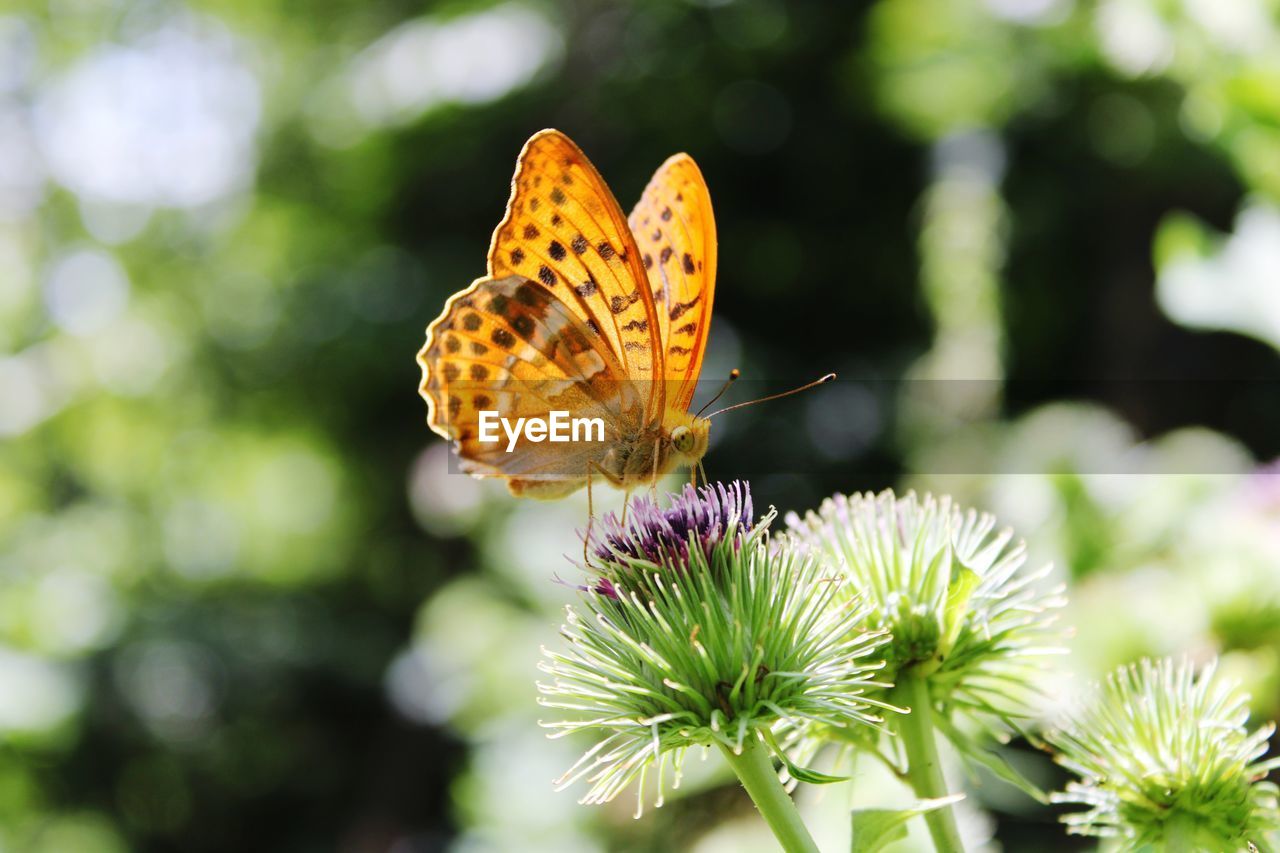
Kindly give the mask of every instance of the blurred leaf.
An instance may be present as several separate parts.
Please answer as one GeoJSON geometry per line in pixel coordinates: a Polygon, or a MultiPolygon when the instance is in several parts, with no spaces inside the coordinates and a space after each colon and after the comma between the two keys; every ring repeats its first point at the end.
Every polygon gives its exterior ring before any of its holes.
{"type": "Polygon", "coordinates": [[[963,757],[984,767],[997,777],[1027,794],[1041,804],[1048,804],[1048,798],[1044,792],[1015,768],[996,750],[982,745],[964,733],[949,721],[935,716],[935,722],[938,727],[963,757]]]}
{"type": "Polygon", "coordinates": [[[943,616],[943,635],[939,648],[940,653],[944,656],[953,646],[963,624],[969,601],[981,580],[980,575],[957,560],[947,592],[943,616]]]}
{"type": "Polygon", "coordinates": [[[913,818],[941,808],[948,807],[964,798],[963,793],[945,797],[919,801],[903,809],[855,809],[852,813],[852,853],[876,853],[889,844],[907,837],[907,822],[913,818]]]}

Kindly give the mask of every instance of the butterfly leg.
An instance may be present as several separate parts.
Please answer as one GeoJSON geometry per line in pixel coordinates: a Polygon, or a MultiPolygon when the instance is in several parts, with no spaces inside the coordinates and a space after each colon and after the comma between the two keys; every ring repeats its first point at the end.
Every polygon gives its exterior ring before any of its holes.
{"type": "Polygon", "coordinates": [[[650,497],[656,507],[658,500],[659,459],[660,445],[660,440],[655,440],[653,458],[653,468],[650,486],[650,497]]]}
{"type": "MultiPolygon", "coordinates": [[[[609,472],[594,461],[588,461],[586,467],[586,481],[589,517],[587,531],[583,538],[583,560],[584,566],[591,567],[588,549],[591,541],[594,522],[594,509],[592,485],[593,481],[593,472],[598,472],[605,480],[616,487],[620,487],[623,481],[619,478],[612,477],[609,472]]],[[[626,522],[627,503],[624,499],[621,523],[624,527],[626,522]]],[[[626,498],[629,500],[629,491],[626,498]]]]}
{"type": "Polygon", "coordinates": [[[588,464],[586,474],[586,487],[588,502],[588,524],[587,529],[583,537],[583,566],[590,566],[588,551],[589,546],[592,536],[594,520],[594,512],[592,486],[592,470],[593,466],[588,464]]]}

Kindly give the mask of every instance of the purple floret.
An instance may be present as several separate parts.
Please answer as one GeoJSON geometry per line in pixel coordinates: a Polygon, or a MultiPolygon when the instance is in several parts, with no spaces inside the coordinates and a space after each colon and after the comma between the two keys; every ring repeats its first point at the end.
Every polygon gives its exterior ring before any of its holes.
{"type": "MultiPolygon", "coordinates": [[[[748,484],[735,481],[727,485],[719,483],[697,488],[687,486],[678,494],[671,496],[670,506],[664,509],[648,498],[637,499],[631,506],[625,529],[616,514],[610,514],[601,522],[603,530],[592,536],[594,557],[603,562],[615,563],[621,558],[643,559],[653,563],[681,565],[687,564],[691,540],[708,558],[714,546],[730,531],[746,532],[752,529],[754,511],[748,484]]],[[[596,586],[596,591],[615,597],[614,584],[602,578],[596,586]]]]}

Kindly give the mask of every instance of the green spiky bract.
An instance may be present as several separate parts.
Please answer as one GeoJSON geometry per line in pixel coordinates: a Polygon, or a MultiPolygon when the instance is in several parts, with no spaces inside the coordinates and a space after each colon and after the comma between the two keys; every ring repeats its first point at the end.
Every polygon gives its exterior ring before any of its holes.
{"type": "Polygon", "coordinates": [[[1251,844],[1267,850],[1266,836],[1280,827],[1276,785],[1265,781],[1266,775],[1280,764],[1280,758],[1262,762],[1274,724],[1248,731],[1247,697],[1231,683],[1216,676],[1214,662],[1198,671],[1190,662],[1162,659],[1120,668],[1097,687],[1084,706],[1045,736],[1058,753],[1057,761],[1080,778],[1052,797],[1054,802],[1084,805],[1088,809],[1064,816],[1069,833],[1123,839],[1124,849],[1245,850],[1251,844]]]}
{"type": "MultiPolygon", "coordinates": [[[[601,738],[558,782],[563,787],[583,778],[590,786],[582,802],[606,802],[638,778],[642,806],[649,778],[655,785],[659,806],[668,774],[678,785],[680,765],[688,746],[720,746],[737,754],[761,744],[782,759],[775,734],[816,724],[840,728],[881,722],[876,702],[866,696],[887,686],[874,678],[882,666],[878,656],[888,637],[862,626],[869,609],[841,591],[841,583],[801,554],[772,552],[766,533],[772,514],[753,527],[726,516],[718,528],[691,529],[679,548],[668,539],[654,546],[653,527],[662,525],[661,510],[641,505],[628,532],[615,528],[614,547],[600,548],[599,580],[586,589],[578,606],[570,606],[562,634],[568,642],[567,652],[544,651],[543,669],[551,679],[539,685],[542,705],[567,712],[567,720],[543,723],[559,735],[590,731],[601,738]]],[[[715,495],[687,490],[670,513],[690,509],[689,501],[716,499],[715,495]]]]}

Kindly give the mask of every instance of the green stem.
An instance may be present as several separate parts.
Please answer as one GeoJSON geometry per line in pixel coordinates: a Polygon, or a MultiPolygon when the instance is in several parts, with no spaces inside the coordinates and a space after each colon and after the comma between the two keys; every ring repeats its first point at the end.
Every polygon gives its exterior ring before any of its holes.
{"type": "Polygon", "coordinates": [[[779,780],[769,754],[757,737],[753,735],[744,740],[741,755],[721,743],[721,750],[764,819],[770,827],[786,853],[820,853],[802,821],[796,807],[779,780]]]}
{"type": "Polygon", "coordinates": [[[1182,812],[1173,816],[1166,822],[1164,832],[1164,850],[1168,853],[1192,853],[1201,849],[1195,841],[1197,834],[1197,824],[1194,818],[1182,812]]]}
{"type": "MultiPolygon", "coordinates": [[[[910,714],[896,716],[898,731],[908,759],[908,779],[917,797],[923,800],[945,797],[949,794],[939,758],[933,721],[933,711],[926,677],[906,671],[897,679],[895,691],[900,704],[910,708],[910,714]]],[[[964,853],[952,807],[947,806],[927,812],[924,816],[936,850],[942,853],[964,853]]]]}

